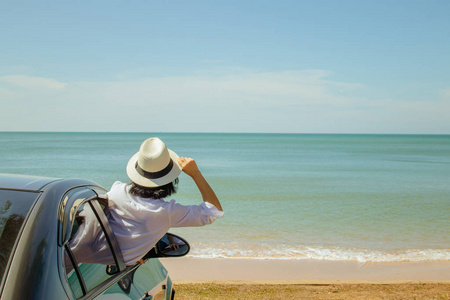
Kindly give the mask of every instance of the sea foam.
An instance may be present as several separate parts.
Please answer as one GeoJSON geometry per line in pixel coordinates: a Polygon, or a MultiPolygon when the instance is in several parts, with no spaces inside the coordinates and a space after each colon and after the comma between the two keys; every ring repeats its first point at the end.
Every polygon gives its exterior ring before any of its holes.
{"type": "Polygon", "coordinates": [[[250,244],[221,244],[199,243],[195,242],[191,244],[190,257],[203,258],[223,258],[268,259],[305,260],[311,259],[316,260],[345,261],[355,261],[364,263],[377,262],[414,262],[437,261],[450,261],[450,249],[402,249],[380,250],[355,248],[335,247],[320,247],[316,246],[312,247],[304,246],[293,247],[293,246],[282,245],[272,246],[274,245],[250,244]]]}

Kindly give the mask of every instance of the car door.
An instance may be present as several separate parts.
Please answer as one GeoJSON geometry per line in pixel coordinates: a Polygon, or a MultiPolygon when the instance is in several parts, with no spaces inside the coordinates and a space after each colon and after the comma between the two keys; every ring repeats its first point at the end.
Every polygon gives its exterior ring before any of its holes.
{"type": "Polygon", "coordinates": [[[68,287],[67,294],[76,299],[89,299],[93,298],[100,299],[140,299],[143,294],[133,286],[133,273],[138,266],[125,266],[122,255],[103,210],[108,206],[102,201],[106,200],[96,194],[105,191],[97,189],[97,193],[88,188],[77,188],[68,192],[63,198],[60,209],[60,225],[61,269],[62,277],[68,287]]]}
{"type": "Polygon", "coordinates": [[[137,290],[141,292],[146,291],[152,296],[152,300],[171,299],[172,297],[172,283],[165,268],[157,258],[149,258],[145,264],[135,271],[133,282],[137,290]]]}

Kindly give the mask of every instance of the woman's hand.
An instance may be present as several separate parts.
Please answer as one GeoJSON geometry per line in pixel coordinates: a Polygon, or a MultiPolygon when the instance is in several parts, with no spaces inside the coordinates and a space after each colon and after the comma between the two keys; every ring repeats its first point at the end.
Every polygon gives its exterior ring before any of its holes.
{"type": "Polygon", "coordinates": [[[193,178],[196,174],[200,173],[200,172],[196,163],[194,159],[190,158],[183,157],[179,157],[177,161],[183,172],[193,178]]]}
{"type": "Polygon", "coordinates": [[[198,188],[201,193],[203,201],[213,204],[218,210],[222,211],[222,208],[218,199],[214,192],[198,168],[197,164],[192,158],[180,157],[177,161],[183,172],[184,172],[192,178],[196,184],[198,188]]]}

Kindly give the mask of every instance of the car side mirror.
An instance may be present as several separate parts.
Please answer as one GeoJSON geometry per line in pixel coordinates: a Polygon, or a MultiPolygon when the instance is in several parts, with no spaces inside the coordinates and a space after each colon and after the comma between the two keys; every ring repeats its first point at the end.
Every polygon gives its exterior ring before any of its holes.
{"type": "Polygon", "coordinates": [[[160,239],[156,245],[157,251],[163,257],[177,257],[184,256],[190,251],[190,247],[187,241],[180,237],[171,233],[167,233],[162,239],[160,239]]]}
{"type": "Polygon", "coordinates": [[[170,233],[166,233],[166,235],[158,241],[154,248],[145,255],[143,259],[145,260],[150,258],[159,257],[159,258],[166,257],[178,257],[185,256],[190,250],[190,246],[187,241],[180,237],[176,235],[170,233]]]}

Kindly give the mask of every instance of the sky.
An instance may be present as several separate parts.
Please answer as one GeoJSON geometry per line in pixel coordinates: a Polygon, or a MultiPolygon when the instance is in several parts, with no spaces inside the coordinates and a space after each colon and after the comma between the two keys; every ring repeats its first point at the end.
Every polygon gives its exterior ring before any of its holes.
{"type": "Polygon", "coordinates": [[[0,131],[179,132],[365,133],[412,134],[450,134],[450,1],[382,0],[323,0],[311,1],[272,0],[148,1],[143,0],[127,1],[47,1],[1,0],[0,8],[0,131]]]}

